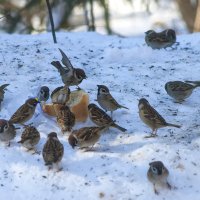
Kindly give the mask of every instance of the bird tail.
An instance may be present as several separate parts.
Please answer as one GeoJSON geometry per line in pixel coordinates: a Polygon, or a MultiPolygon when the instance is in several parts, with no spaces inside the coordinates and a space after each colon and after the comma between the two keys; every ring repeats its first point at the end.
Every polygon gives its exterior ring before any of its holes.
{"type": "Polygon", "coordinates": [[[0,86],[0,90],[4,90],[6,87],[10,85],[11,84],[4,84],[0,86]]]}
{"type": "Polygon", "coordinates": [[[179,125],[168,123],[167,122],[167,126],[176,127],[177,128],[181,128],[181,126],[179,125]]]}
{"type": "Polygon", "coordinates": [[[123,132],[124,132],[128,130],[116,124],[111,125],[115,128],[116,128],[123,132]]]}
{"type": "Polygon", "coordinates": [[[190,83],[195,85],[195,87],[199,87],[200,85],[200,81],[185,81],[186,83],[190,83]]]}
{"type": "Polygon", "coordinates": [[[59,61],[52,61],[51,63],[58,71],[61,75],[64,74],[65,71],[63,67],[59,61]]]}
{"type": "Polygon", "coordinates": [[[124,108],[128,110],[130,109],[124,106],[120,105],[121,108],[124,108]]]}

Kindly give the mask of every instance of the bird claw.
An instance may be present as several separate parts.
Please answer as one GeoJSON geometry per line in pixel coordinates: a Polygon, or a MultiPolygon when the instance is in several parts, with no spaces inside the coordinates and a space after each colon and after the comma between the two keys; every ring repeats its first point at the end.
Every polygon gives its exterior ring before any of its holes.
{"type": "Polygon", "coordinates": [[[157,134],[153,134],[149,135],[144,137],[145,138],[152,138],[157,137],[157,134]]]}

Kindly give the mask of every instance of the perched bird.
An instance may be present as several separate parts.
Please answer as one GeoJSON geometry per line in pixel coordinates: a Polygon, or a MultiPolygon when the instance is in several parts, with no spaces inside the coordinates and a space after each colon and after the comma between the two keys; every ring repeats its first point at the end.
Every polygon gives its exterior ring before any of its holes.
{"type": "Polygon", "coordinates": [[[57,69],[61,76],[63,83],[68,86],[78,86],[83,80],[87,78],[85,73],[84,70],[83,70],[79,68],[74,68],[71,63],[69,59],[64,52],[60,49],[59,49],[61,53],[62,57],[62,62],[64,66],[61,65],[59,61],[54,61],[50,63],[57,69]]]}
{"type": "Polygon", "coordinates": [[[143,98],[139,100],[139,105],[138,103],[139,111],[139,115],[142,121],[152,129],[152,133],[151,136],[146,136],[149,137],[153,137],[157,136],[157,129],[168,126],[177,127],[175,128],[180,128],[181,126],[175,124],[167,123],[163,117],[153,108],[145,98],[143,98]]]}
{"type": "Polygon", "coordinates": [[[46,86],[42,86],[39,91],[37,95],[38,100],[41,102],[46,102],[49,98],[49,88],[46,86]]]}
{"type": "Polygon", "coordinates": [[[153,184],[155,194],[159,194],[156,187],[157,185],[161,185],[165,184],[168,188],[169,189],[171,189],[172,188],[170,184],[168,183],[167,179],[169,175],[169,171],[168,170],[161,161],[155,161],[150,163],[149,162],[150,167],[147,173],[148,180],[153,184]]]}
{"type": "Polygon", "coordinates": [[[148,30],[150,31],[145,32],[145,40],[146,44],[152,48],[153,49],[158,49],[170,47],[176,42],[176,34],[174,30],[170,29],[167,29],[159,33],[157,33],[153,30],[148,30]]]}
{"type": "Polygon", "coordinates": [[[3,143],[4,142],[8,143],[8,146],[10,146],[10,141],[15,138],[16,134],[16,129],[12,123],[6,120],[2,119],[0,119],[0,139],[3,143]]]}
{"type": "Polygon", "coordinates": [[[110,93],[108,88],[106,86],[102,85],[97,85],[98,87],[97,100],[100,106],[106,111],[111,111],[111,115],[112,117],[112,112],[120,108],[122,108],[129,109],[126,107],[121,105],[114,99],[110,93]]]}
{"type": "Polygon", "coordinates": [[[65,105],[62,105],[59,109],[57,113],[57,122],[61,129],[63,133],[67,131],[69,131],[70,132],[75,124],[75,117],[74,113],[71,112],[69,107],[65,105]]]}
{"type": "Polygon", "coordinates": [[[51,98],[53,103],[60,104],[65,104],[68,100],[69,102],[70,97],[70,93],[71,93],[69,88],[67,87],[69,86],[64,85],[66,86],[57,87],[51,94],[51,98]]]}
{"type": "Polygon", "coordinates": [[[0,111],[1,109],[1,104],[4,99],[4,94],[7,86],[9,86],[9,84],[4,84],[0,86],[0,111]]]}
{"type": "Polygon", "coordinates": [[[31,98],[29,99],[21,106],[20,107],[11,117],[9,121],[11,122],[11,123],[24,125],[24,123],[31,119],[34,114],[36,107],[39,102],[37,98],[31,98]]]}
{"type": "Polygon", "coordinates": [[[165,89],[168,95],[175,99],[178,103],[179,102],[183,101],[190,96],[195,88],[200,86],[200,83],[198,84],[193,85],[191,84],[180,81],[170,81],[172,82],[167,82],[165,85],[165,89]]]}
{"type": "Polygon", "coordinates": [[[101,127],[85,127],[78,130],[74,130],[69,136],[68,141],[72,148],[75,148],[76,146],[82,149],[83,148],[85,148],[92,149],[92,148],[96,142],[100,139],[101,133],[103,131],[108,128],[106,127],[108,126],[103,126],[101,127]]]}
{"type": "MultiPolygon", "coordinates": [[[[48,134],[48,138],[43,148],[42,154],[43,156],[44,162],[45,160],[45,164],[50,170],[53,166],[54,163],[58,168],[59,166],[59,164],[63,157],[64,153],[64,147],[62,143],[61,143],[57,137],[57,134],[54,132],[52,132],[48,134]]],[[[62,169],[57,169],[60,170],[62,169]]]]}
{"type": "Polygon", "coordinates": [[[29,150],[34,149],[35,145],[37,145],[40,139],[40,134],[37,129],[33,126],[25,126],[25,128],[21,136],[21,140],[17,143],[21,143],[22,145],[23,146],[29,150]]]}
{"type": "Polygon", "coordinates": [[[96,105],[92,103],[88,105],[89,116],[92,122],[99,126],[110,126],[118,129],[123,132],[127,131],[126,130],[125,128],[121,127],[115,123],[109,115],[108,115],[101,109],[96,105]]]}

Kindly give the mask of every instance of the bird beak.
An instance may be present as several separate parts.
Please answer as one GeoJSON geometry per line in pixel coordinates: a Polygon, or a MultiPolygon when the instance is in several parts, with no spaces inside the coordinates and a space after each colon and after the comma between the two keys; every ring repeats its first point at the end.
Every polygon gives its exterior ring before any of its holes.
{"type": "Polygon", "coordinates": [[[36,103],[40,103],[39,99],[37,98],[34,99],[38,102],[36,103]]]}

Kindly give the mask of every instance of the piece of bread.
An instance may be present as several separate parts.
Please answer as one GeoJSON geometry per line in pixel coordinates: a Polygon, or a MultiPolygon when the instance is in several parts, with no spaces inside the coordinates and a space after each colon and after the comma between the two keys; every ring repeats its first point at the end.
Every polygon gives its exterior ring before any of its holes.
{"type": "MultiPolygon", "coordinates": [[[[76,120],[78,122],[84,122],[87,120],[88,116],[88,112],[89,96],[84,90],[75,90],[77,91],[72,91],[70,95],[70,100],[65,104],[69,106],[71,111],[75,114],[76,120]]],[[[43,111],[47,114],[51,116],[57,116],[57,111],[60,107],[61,106],[60,104],[56,104],[50,103],[52,104],[44,104],[42,107],[43,111]]]]}

